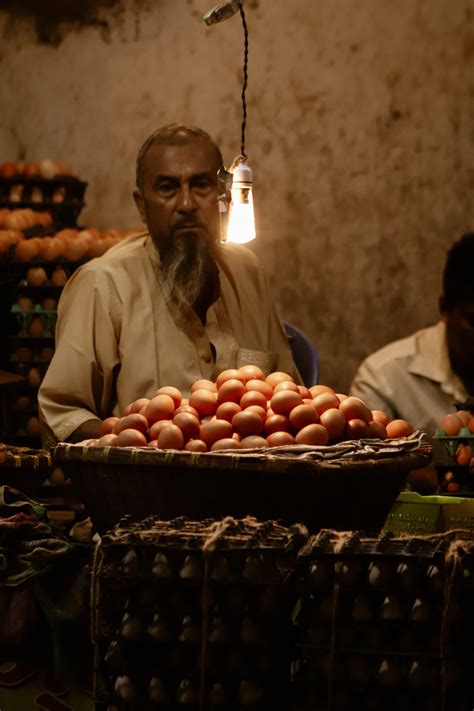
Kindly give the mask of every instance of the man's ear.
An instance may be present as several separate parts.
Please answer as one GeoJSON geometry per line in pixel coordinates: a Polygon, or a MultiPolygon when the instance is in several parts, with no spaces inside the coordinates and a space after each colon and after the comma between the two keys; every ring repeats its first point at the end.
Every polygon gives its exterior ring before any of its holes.
{"type": "Polygon", "coordinates": [[[133,197],[139,213],[142,221],[145,225],[147,224],[146,219],[144,200],[143,196],[141,192],[137,187],[133,192],[133,197]]]}

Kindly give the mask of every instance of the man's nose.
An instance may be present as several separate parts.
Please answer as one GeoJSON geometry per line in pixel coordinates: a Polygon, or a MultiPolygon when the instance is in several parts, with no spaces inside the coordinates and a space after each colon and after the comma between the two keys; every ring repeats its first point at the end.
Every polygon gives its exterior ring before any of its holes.
{"type": "Polygon", "coordinates": [[[188,185],[182,185],[179,192],[177,210],[181,213],[187,213],[194,212],[197,208],[193,192],[188,185]]]}

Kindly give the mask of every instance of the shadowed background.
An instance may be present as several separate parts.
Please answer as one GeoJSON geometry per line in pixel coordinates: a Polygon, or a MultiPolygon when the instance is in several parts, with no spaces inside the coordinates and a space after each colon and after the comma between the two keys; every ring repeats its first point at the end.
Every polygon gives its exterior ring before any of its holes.
{"type": "MultiPolygon", "coordinates": [[[[251,246],[265,266],[282,317],[304,330],[319,348],[321,363],[320,381],[345,392],[361,359],[383,344],[435,321],[446,249],[465,231],[474,230],[474,5],[469,0],[248,0],[244,2],[250,34],[247,151],[253,169],[258,239],[251,246]]],[[[65,160],[89,186],[80,225],[124,229],[140,225],[131,196],[136,152],[147,135],[160,124],[178,121],[195,124],[209,131],[221,146],[227,166],[240,151],[242,31],[239,16],[209,29],[200,18],[214,0],[3,0],[0,4],[0,160],[65,160]]]]}

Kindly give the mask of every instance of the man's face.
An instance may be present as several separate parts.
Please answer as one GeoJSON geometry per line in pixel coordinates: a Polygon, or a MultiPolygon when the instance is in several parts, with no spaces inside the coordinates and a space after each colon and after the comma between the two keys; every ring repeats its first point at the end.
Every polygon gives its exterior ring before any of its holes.
{"type": "Polygon", "coordinates": [[[217,202],[217,182],[218,158],[212,145],[201,139],[191,139],[180,145],[153,144],[149,149],[143,161],[143,191],[135,191],[134,196],[142,218],[146,223],[155,244],[161,253],[168,250],[175,238],[198,238],[199,243],[206,242],[213,245],[218,242],[220,231],[219,213],[217,202]]]}
{"type": "Polygon", "coordinates": [[[452,365],[455,371],[463,380],[472,382],[474,378],[474,303],[458,304],[450,309],[443,312],[443,319],[446,324],[446,329],[448,349],[452,365]]]}

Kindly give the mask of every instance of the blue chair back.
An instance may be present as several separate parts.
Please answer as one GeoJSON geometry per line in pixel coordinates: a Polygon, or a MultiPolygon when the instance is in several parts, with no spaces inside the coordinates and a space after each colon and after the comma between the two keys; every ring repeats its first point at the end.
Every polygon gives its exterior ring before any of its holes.
{"type": "Polygon", "coordinates": [[[294,326],[285,322],[284,326],[295,363],[300,373],[304,383],[308,387],[317,384],[319,377],[319,356],[316,348],[306,335],[294,326]]]}

